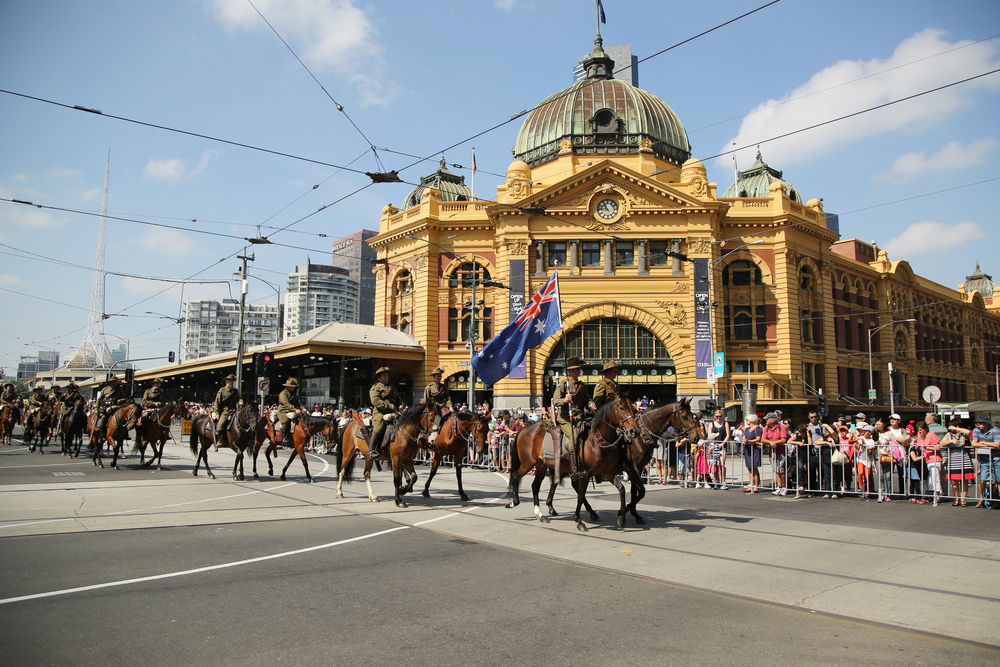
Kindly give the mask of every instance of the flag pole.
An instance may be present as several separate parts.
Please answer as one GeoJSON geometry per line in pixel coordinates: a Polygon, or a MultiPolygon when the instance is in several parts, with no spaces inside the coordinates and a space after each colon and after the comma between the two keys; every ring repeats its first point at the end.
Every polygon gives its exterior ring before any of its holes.
{"type": "Polygon", "coordinates": [[[474,195],[475,193],[475,184],[476,166],[475,149],[476,148],[472,147],[472,165],[471,188],[474,195]]]}
{"type": "MultiPolygon", "coordinates": [[[[568,340],[564,327],[562,326],[561,307],[561,291],[558,291],[559,299],[560,323],[561,325],[560,330],[562,333],[564,372],[568,378],[568,358],[567,354],[568,340]]],[[[568,412],[570,424],[570,442],[572,449],[571,455],[576,457],[576,427],[573,416],[573,404],[572,401],[568,404],[568,412]]],[[[557,288],[558,290],[558,269],[555,271],[557,288]]],[[[558,427],[557,419],[554,421],[558,427]]],[[[556,413],[555,417],[559,417],[556,413]]]]}

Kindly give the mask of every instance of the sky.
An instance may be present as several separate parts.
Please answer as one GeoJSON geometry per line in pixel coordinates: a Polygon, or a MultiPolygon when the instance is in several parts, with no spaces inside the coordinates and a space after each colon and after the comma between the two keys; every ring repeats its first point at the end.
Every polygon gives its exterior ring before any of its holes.
{"type": "MultiPolygon", "coordinates": [[[[470,177],[473,147],[478,165],[474,188],[482,199],[495,199],[522,119],[508,119],[571,84],[576,61],[591,51],[597,26],[593,0],[161,0],[82,3],[0,1],[0,160],[0,368],[12,376],[20,357],[55,349],[65,360],[83,340],[89,317],[106,164],[110,155],[106,266],[105,286],[105,333],[112,348],[125,341],[140,367],[158,367],[177,346],[181,298],[238,298],[239,283],[232,281],[247,237],[266,236],[279,245],[254,246],[248,301],[274,304],[295,264],[329,262],[332,241],[362,228],[375,229],[385,203],[400,204],[419,177],[434,171],[442,149],[452,171],[470,177]],[[399,170],[404,184],[373,184],[363,171],[399,170]],[[182,285],[148,278],[215,281],[182,285]],[[50,208],[11,203],[12,198],[50,208]]],[[[977,266],[1000,280],[996,207],[1000,173],[1000,72],[979,77],[1000,67],[1000,4],[993,0],[920,1],[784,0],[679,46],[671,47],[766,4],[768,0],[603,0],[607,23],[600,28],[606,45],[629,44],[640,59],[638,85],[664,99],[685,123],[693,150],[722,192],[733,180],[733,147],[738,167],[749,168],[759,147],[763,157],[808,199],[823,198],[826,211],[839,213],[842,237],[877,241],[893,259],[907,258],[918,274],[954,288],[977,266]]]]}

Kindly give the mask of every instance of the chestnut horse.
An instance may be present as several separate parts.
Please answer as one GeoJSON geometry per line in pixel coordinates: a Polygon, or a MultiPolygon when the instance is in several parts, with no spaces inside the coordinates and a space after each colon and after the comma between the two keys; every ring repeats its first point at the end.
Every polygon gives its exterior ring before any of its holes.
{"type": "Polygon", "coordinates": [[[266,412],[258,418],[255,433],[255,441],[253,453],[253,478],[259,479],[257,468],[257,459],[259,452],[265,441],[269,444],[265,449],[265,454],[268,465],[268,475],[273,477],[273,471],[272,456],[277,454],[278,443],[274,425],[270,418],[269,413],[266,412]]]}
{"type": "Polygon", "coordinates": [[[153,414],[143,419],[137,428],[135,444],[131,454],[140,453],[140,467],[151,467],[155,460],[157,470],[162,470],[162,456],[164,452],[166,441],[170,434],[170,429],[173,417],[178,416],[185,420],[188,416],[187,405],[172,401],[153,409],[153,414]],[[149,463],[145,462],[145,450],[148,443],[152,449],[152,454],[149,463]]]}
{"type": "MultiPolygon", "coordinates": [[[[464,501],[470,500],[462,487],[462,466],[471,445],[475,444],[477,453],[481,454],[486,450],[489,424],[485,416],[466,412],[452,414],[443,420],[433,454],[432,466],[422,494],[426,498],[430,497],[429,488],[442,460],[446,456],[453,456],[460,498],[464,501]]],[[[433,415],[429,410],[426,414],[433,415]]]]}
{"type": "MultiPolygon", "coordinates": [[[[236,454],[233,471],[233,480],[244,481],[243,461],[244,452],[253,440],[259,415],[256,405],[252,402],[246,404],[232,416],[226,430],[219,434],[217,444],[232,449],[236,454]]],[[[200,463],[204,461],[206,473],[212,479],[217,478],[210,469],[207,457],[208,448],[213,444],[213,434],[215,430],[215,424],[210,415],[203,414],[193,419],[189,443],[191,452],[196,456],[196,463],[191,475],[197,476],[200,463]]]]}
{"type": "Polygon", "coordinates": [[[311,436],[317,433],[321,433],[330,441],[335,441],[337,434],[337,420],[332,418],[305,415],[299,419],[292,433],[293,450],[281,473],[280,478],[283,482],[286,478],[286,472],[297,455],[302,461],[307,479],[310,483],[314,482],[309,471],[305,449],[311,436]]]}
{"type": "Polygon", "coordinates": [[[628,473],[631,486],[631,498],[626,510],[633,515],[637,524],[646,523],[638,514],[636,508],[638,503],[645,496],[645,486],[641,480],[641,473],[652,458],[658,438],[669,426],[673,426],[679,435],[687,433],[692,440],[700,439],[702,434],[700,421],[690,408],[690,398],[682,398],[677,402],[647,411],[635,419],[642,437],[633,439],[626,448],[625,468],[628,473]]]}
{"type": "Polygon", "coordinates": [[[371,485],[371,471],[376,462],[368,456],[369,450],[366,435],[366,428],[358,411],[351,411],[351,420],[343,428],[339,435],[339,440],[335,455],[338,483],[335,498],[344,498],[342,488],[345,481],[349,483],[353,481],[353,477],[356,455],[360,452],[365,462],[364,478],[366,483],[369,500],[374,503],[379,501],[371,485]]]}
{"type": "MultiPolygon", "coordinates": [[[[122,450],[124,441],[128,436],[128,424],[140,412],[140,407],[133,402],[116,410],[112,415],[108,422],[107,429],[107,440],[112,447],[113,457],[111,464],[111,468],[116,470],[120,469],[117,464],[120,450],[122,450]]],[[[100,467],[104,468],[102,459],[100,467]]]]}
{"type": "Polygon", "coordinates": [[[8,445],[12,445],[12,435],[14,426],[20,422],[21,418],[21,411],[17,402],[13,402],[3,406],[2,413],[0,413],[0,443],[8,445]]]}
{"type": "MultiPolygon", "coordinates": [[[[634,420],[634,408],[626,395],[602,407],[595,416],[587,441],[581,445],[581,459],[579,473],[584,473],[589,465],[589,474],[571,482],[577,493],[578,502],[575,514],[578,530],[586,530],[579,517],[580,504],[586,508],[592,520],[596,521],[600,518],[585,499],[585,484],[592,476],[603,475],[611,479],[620,492],[622,509],[619,513],[619,525],[624,524],[624,489],[615,478],[616,468],[620,456],[618,442],[622,438],[633,439],[638,433],[634,420]]],[[[535,469],[535,479],[532,485],[534,512],[540,522],[547,523],[548,519],[541,511],[539,505],[539,491],[544,478],[551,469],[553,477],[547,501],[550,516],[557,516],[552,504],[556,485],[562,480],[555,480],[555,460],[543,456],[543,442],[546,430],[542,422],[537,422],[518,432],[511,450],[511,464],[510,481],[505,495],[511,498],[506,507],[511,508],[519,505],[519,482],[531,469],[535,469]]],[[[560,465],[560,478],[568,476],[572,452],[570,443],[563,443],[560,465]]]]}
{"type": "Polygon", "coordinates": [[[48,443],[51,437],[55,407],[52,400],[45,400],[41,406],[30,418],[26,418],[23,440],[25,444],[29,444],[29,452],[35,452],[35,442],[36,436],[39,440],[38,447],[39,452],[43,453],[42,449],[44,445],[48,443]],[[29,428],[28,420],[30,423],[30,430],[29,428]]]}

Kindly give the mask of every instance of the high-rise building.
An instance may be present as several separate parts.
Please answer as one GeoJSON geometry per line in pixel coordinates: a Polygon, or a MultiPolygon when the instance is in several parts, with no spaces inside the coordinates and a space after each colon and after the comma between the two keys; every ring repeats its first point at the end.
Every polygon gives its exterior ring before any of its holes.
{"type": "MultiPolygon", "coordinates": [[[[226,299],[220,302],[212,300],[188,299],[186,306],[184,330],[185,359],[193,359],[235,350],[239,339],[240,304],[238,300],[226,299]]],[[[246,304],[244,319],[244,348],[278,342],[281,323],[281,310],[278,305],[246,304]]]]}
{"type": "Polygon", "coordinates": [[[325,265],[308,264],[304,266],[296,266],[295,272],[289,274],[285,304],[285,339],[333,322],[358,323],[359,284],[347,268],[325,265]]]}
{"type": "Polygon", "coordinates": [[[376,279],[372,271],[373,264],[365,260],[372,260],[376,259],[376,253],[367,243],[368,239],[377,235],[377,231],[361,230],[334,242],[332,248],[332,266],[348,270],[351,278],[359,283],[358,295],[357,322],[363,324],[373,324],[375,307],[375,287],[376,279]]]}
{"type": "MultiPolygon", "coordinates": [[[[604,52],[614,61],[613,78],[628,82],[634,87],[639,88],[638,67],[638,57],[632,54],[631,44],[621,45],[604,46],[604,52]]],[[[574,70],[574,81],[580,81],[586,78],[586,71],[584,67],[584,59],[581,59],[574,70]]]]}
{"type": "Polygon", "coordinates": [[[17,381],[24,381],[30,378],[34,378],[37,373],[51,371],[55,369],[59,366],[59,352],[55,351],[39,351],[38,355],[34,357],[28,356],[22,356],[18,365],[17,372],[17,381]]]}

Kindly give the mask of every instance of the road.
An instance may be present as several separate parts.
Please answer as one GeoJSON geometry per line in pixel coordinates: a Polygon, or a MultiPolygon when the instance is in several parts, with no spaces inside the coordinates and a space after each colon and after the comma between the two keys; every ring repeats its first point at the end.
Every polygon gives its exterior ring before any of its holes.
{"type": "MultiPolygon", "coordinates": [[[[18,445],[0,448],[0,621],[5,629],[1,664],[157,665],[164,664],[565,665],[622,663],[737,664],[996,665],[1000,659],[1000,513],[973,509],[788,498],[654,486],[641,507],[648,524],[614,529],[617,494],[605,483],[589,494],[602,519],[583,534],[568,516],[575,502],[566,488],[557,493],[558,516],[545,525],[533,518],[527,482],[518,508],[504,509],[505,475],[466,469],[463,479],[470,503],[459,500],[453,471],[443,469],[435,479],[430,500],[411,493],[407,510],[393,506],[390,474],[376,472],[374,486],[382,502],[369,503],[363,482],[345,486],[346,499],[336,499],[333,456],[312,456],[309,467],[319,482],[305,484],[300,463],[292,463],[288,481],[226,481],[231,453],[209,454],[219,479],[192,478],[193,458],[185,445],[169,444],[164,459],[170,470],[139,469],[131,457],[120,470],[96,469],[83,460],[29,452],[18,445]]],[[[418,467],[421,488],[428,469],[418,467]]]]}

